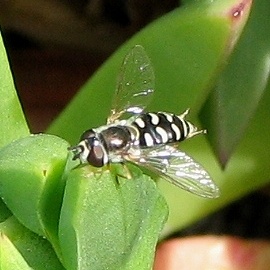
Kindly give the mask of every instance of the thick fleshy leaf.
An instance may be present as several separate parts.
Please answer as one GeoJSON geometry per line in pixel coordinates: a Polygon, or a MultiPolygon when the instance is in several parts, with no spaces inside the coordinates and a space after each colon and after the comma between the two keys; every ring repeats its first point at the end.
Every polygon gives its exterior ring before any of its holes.
{"type": "MultiPolygon", "coordinates": [[[[50,132],[63,136],[71,142],[77,141],[83,130],[106,123],[105,119],[110,110],[111,99],[114,93],[116,78],[124,55],[136,44],[142,44],[149,55],[156,73],[156,91],[152,105],[148,110],[160,110],[176,112],[180,112],[190,106],[193,112],[198,112],[205,99],[210,88],[233,47],[247,18],[251,1],[230,1],[218,0],[216,1],[200,1],[174,11],[149,25],[129,41],[105,63],[102,67],[84,87],[73,101],[51,127],[50,132]]],[[[171,185],[166,185],[165,181],[161,181],[161,188],[166,195],[171,211],[168,226],[174,229],[180,226],[186,225],[191,222],[222,205],[226,200],[222,199],[208,202],[183,192],[171,185]]],[[[201,137],[192,139],[186,146],[187,153],[202,163],[210,172],[216,182],[220,183],[221,171],[205,140],[201,137]]],[[[76,250],[75,246],[69,245],[76,236],[76,232],[71,227],[66,234],[64,247],[66,256],[76,250]]],[[[249,184],[245,190],[234,190],[233,196],[227,197],[231,199],[250,190],[253,186],[249,184]]],[[[77,264],[77,258],[67,256],[73,266],[77,264]]],[[[259,186],[262,182],[255,184],[259,186]]]]}
{"type": "Polygon", "coordinates": [[[227,67],[218,80],[215,88],[204,107],[202,111],[201,118],[203,125],[208,127],[210,141],[222,165],[225,166],[232,154],[236,149],[246,131],[251,119],[258,107],[266,87],[268,81],[270,69],[269,59],[270,51],[270,37],[268,34],[270,27],[269,15],[270,17],[270,2],[266,0],[255,1],[251,16],[240,41],[231,57],[227,67]]]}
{"type": "Polygon", "coordinates": [[[186,150],[190,155],[195,157],[209,172],[215,180],[220,189],[220,198],[214,200],[207,200],[195,197],[176,189],[160,180],[159,185],[169,205],[170,213],[167,225],[167,232],[178,230],[199,219],[208,213],[212,212],[234,200],[269,183],[270,175],[270,142],[269,138],[270,116],[270,84],[268,83],[265,93],[259,105],[256,113],[249,126],[247,131],[230,160],[224,171],[216,159],[207,142],[206,138],[195,139],[185,144],[182,148],[186,150]]]}
{"type": "Polygon", "coordinates": [[[82,131],[92,126],[103,124],[110,110],[111,99],[114,93],[117,74],[125,54],[136,44],[140,44],[144,46],[152,61],[156,76],[156,91],[151,108],[155,110],[166,110],[179,113],[189,107],[198,106],[193,111],[199,110],[200,106],[206,98],[209,87],[228,54],[232,48],[239,35],[248,15],[250,1],[231,0],[227,1],[218,0],[214,1],[203,1],[197,4],[189,5],[185,8],[179,8],[151,24],[136,35],[111,57],[83,88],[73,101],[49,129],[50,133],[60,135],[72,142],[77,141],[82,131]]]}
{"type": "Polygon", "coordinates": [[[2,201],[2,198],[0,201],[0,223],[4,221],[9,217],[13,215],[12,214],[11,211],[7,208],[6,204],[2,201]]]}
{"type": "Polygon", "coordinates": [[[0,258],[1,256],[0,263],[0,269],[11,270],[30,270],[32,269],[26,262],[22,256],[10,241],[4,234],[0,234],[0,258]]]}
{"type": "MultiPolygon", "coordinates": [[[[12,141],[29,135],[28,127],[23,114],[22,110],[15,88],[6,53],[0,31],[0,94],[1,98],[0,107],[0,125],[1,129],[0,136],[0,147],[4,146],[12,141]]],[[[2,221],[6,219],[10,215],[10,211],[6,208],[4,203],[0,199],[0,220],[2,221]]]]}
{"type": "MultiPolygon", "coordinates": [[[[57,258],[53,249],[51,245],[47,240],[40,236],[27,229],[18,222],[14,216],[8,219],[4,222],[0,224],[0,232],[7,236],[12,243],[14,249],[15,247],[17,250],[27,263],[31,269],[38,270],[59,270],[64,269],[63,267],[57,258]]],[[[0,268],[1,269],[10,269],[14,270],[15,268],[0,268]]],[[[12,259],[8,255],[6,259],[12,259]]],[[[11,252],[10,256],[13,256],[11,252]]],[[[22,267],[17,269],[23,269],[22,267]]],[[[13,260],[16,258],[14,256],[13,260]]]]}
{"type": "Polygon", "coordinates": [[[0,107],[0,125],[1,129],[0,138],[0,147],[4,146],[12,141],[29,135],[29,131],[17,95],[14,85],[13,80],[8,61],[0,32],[0,94],[1,98],[0,107]]]}
{"type": "Polygon", "coordinates": [[[67,156],[67,151],[68,143],[56,136],[39,134],[41,135],[33,135],[13,142],[0,150],[0,194],[7,206],[23,225],[40,235],[47,237],[52,243],[57,251],[60,253],[57,248],[58,242],[58,222],[64,189],[65,184],[62,177],[65,167],[67,156]]]}
{"type": "Polygon", "coordinates": [[[91,166],[86,166],[82,168],[73,170],[68,177],[61,215],[59,229],[59,235],[60,243],[63,254],[64,263],[69,270],[75,269],[79,270],[94,269],[151,269],[157,240],[167,216],[167,206],[165,201],[158,191],[155,184],[149,177],[143,176],[138,169],[132,168],[133,179],[129,179],[118,177],[106,170],[101,173],[94,175],[91,166]]]}

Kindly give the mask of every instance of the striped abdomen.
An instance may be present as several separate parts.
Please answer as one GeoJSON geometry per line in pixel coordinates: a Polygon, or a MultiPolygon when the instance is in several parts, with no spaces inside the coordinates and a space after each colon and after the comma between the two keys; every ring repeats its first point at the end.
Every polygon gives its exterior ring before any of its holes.
{"type": "Polygon", "coordinates": [[[131,125],[137,129],[139,134],[139,141],[141,147],[149,147],[161,144],[179,142],[185,139],[193,136],[202,132],[200,131],[198,132],[196,127],[192,124],[184,119],[188,111],[179,116],[169,113],[162,112],[154,113],[146,113],[139,116],[131,125]]]}

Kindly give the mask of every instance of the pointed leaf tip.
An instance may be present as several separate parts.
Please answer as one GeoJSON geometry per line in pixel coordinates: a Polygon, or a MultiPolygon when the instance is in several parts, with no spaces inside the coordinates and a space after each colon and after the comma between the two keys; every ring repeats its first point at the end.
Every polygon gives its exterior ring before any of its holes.
{"type": "Polygon", "coordinates": [[[239,1],[236,5],[229,9],[227,14],[230,19],[231,19],[232,25],[232,36],[231,45],[233,48],[238,39],[246,23],[249,16],[252,3],[252,0],[241,0],[243,1],[239,1]]]}
{"type": "MultiPolygon", "coordinates": [[[[270,71],[269,66],[269,37],[265,34],[269,29],[269,0],[263,2],[254,2],[251,15],[248,24],[225,69],[217,81],[213,92],[202,109],[200,118],[204,126],[206,126],[209,132],[209,139],[216,153],[222,167],[225,168],[228,162],[236,150],[245,135],[251,121],[267,88],[267,83],[270,71]]],[[[241,8],[248,8],[252,1],[242,1],[248,6],[244,7],[240,6],[238,10],[234,9],[233,12],[240,12],[241,8]]],[[[265,140],[262,136],[260,139],[265,140]]]]}
{"type": "Polygon", "coordinates": [[[233,49],[249,17],[250,11],[252,4],[252,0],[232,0],[230,1],[217,1],[213,3],[211,8],[210,9],[212,14],[220,14],[222,18],[223,17],[227,18],[228,19],[231,30],[231,36],[229,42],[230,46],[229,47],[228,53],[230,53],[233,49]]]}
{"type": "Polygon", "coordinates": [[[231,16],[232,19],[236,21],[237,19],[238,21],[245,16],[246,17],[249,13],[251,7],[252,1],[253,0],[245,0],[241,1],[230,9],[228,15],[231,16]]]}

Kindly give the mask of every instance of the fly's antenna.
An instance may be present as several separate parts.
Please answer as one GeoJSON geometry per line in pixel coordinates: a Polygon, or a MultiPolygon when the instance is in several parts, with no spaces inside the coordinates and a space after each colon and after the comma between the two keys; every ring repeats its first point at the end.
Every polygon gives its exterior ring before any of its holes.
{"type": "Polygon", "coordinates": [[[77,146],[72,146],[68,147],[68,150],[73,152],[74,156],[73,156],[72,160],[74,160],[78,159],[83,151],[83,147],[80,145],[75,145],[77,146]]]}

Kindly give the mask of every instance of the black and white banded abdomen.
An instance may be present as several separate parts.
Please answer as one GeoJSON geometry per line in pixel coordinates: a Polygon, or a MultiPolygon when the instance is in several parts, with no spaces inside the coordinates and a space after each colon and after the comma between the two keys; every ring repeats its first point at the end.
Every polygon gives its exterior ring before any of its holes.
{"type": "Polygon", "coordinates": [[[173,143],[182,141],[204,131],[197,131],[197,128],[192,124],[189,121],[185,120],[185,116],[188,114],[188,110],[181,115],[177,115],[170,113],[164,112],[152,113],[146,113],[142,114],[131,124],[134,128],[138,130],[138,136],[139,142],[141,147],[149,147],[162,144],[173,143]]]}

